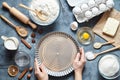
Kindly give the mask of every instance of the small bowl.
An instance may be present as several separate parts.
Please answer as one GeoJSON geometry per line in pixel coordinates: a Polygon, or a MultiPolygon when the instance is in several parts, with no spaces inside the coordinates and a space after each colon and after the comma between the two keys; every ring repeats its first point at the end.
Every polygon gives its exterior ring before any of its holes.
{"type": "Polygon", "coordinates": [[[22,51],[18,51],[15,56],[15,63],[20,67],[25,67],[29,65],[30,63],[30,58],[29,54],[25,53],[27,52],[22,51]]]}
{"type": "MultiPolygon", "coordinates": [[[[50,25],[56,21],[60,14],[61,9],[60,6],[60,2],[61,1],[57,0],[56,1],[58,5],[58,10],[55,17],[53,18],[48,19],[47,21],[43,21],[39,19],[33,11],[29,11],[30,19],[31,17],[32,21],[39,25],[43,26],[47,26],[50,25]],[[49,21],[48,22],[48,20],[49,20],[49,21]]],[[[38,6],[40,6],[40,4],[38,3],[35,4],[37,5],[35,6],[32,5],[35,3],[35,0],[32,0],[29,6],[30,8],[35,9],[36,9],[36,6],[38,6]]],[[[37,1],[38,0],[36,0],[36,1],[37,1]]],[[[56,0],[54,0],[54,1],[55,1],[56,0]]]]}
{"type": "Polygon", "coordinates": [[[79,28],[77,32],[77,37],[79,42],[84,45],[88,45],[94,42],[94,34],[91,28],[87,27],[81,27],[83,28],[79,28]],[[89,37],[88,39],[84,39],[83,36],[84,33],[87,33],[89,37]]]}
{"type": "MultiPolygon", "coordinates": [[[[98,66],[99,73],[105,78],[108,79],[113,79],[117,78],[120,74],[120,61],[119,56],[115,55],[111,53],[109,54],[105,55],[99,59],[98,66]],[[104,74],[102,69],[100,69],[100,64],[103,59],[105,59],[106,55],[107,57],[109,56],[113,56],[117,61],[119,66],[119,70],[118,71],[116,70],[117,71],[113,74],[114,73],[109,73],[109,75],[110,75],[112,76],[108,76],[108,73],[111,69],[112,71],[112,66],[110,70],[109,68],[109,71],[107,71],[107,75],[105,72],[104,74]]],[[[106,63],[105,67],[106,65],[108,67],[109,66],[110,67],[110,65],[106,63]]],[[[114,59],[114,61],[115,61],[115,60],[114,59]]],[[[104,60],[104,62],[105,62],[105,61],[104,60]]],[[[110,61],[109,62],[110,64],[110,61]]],[[[115,62],[114,63],[115,65],[115,62]]],[[[112,63],[112,65],[113,65],[113,64],[112,63]]],[[[114,67],[115,67],[115,66],[114,65],[114,67]]],[[[105,70],[106,70],[106,69],[105,68],[105,70]]],[[[114,69],[114,71],[115,71],[115,70],[114,69]]]]}

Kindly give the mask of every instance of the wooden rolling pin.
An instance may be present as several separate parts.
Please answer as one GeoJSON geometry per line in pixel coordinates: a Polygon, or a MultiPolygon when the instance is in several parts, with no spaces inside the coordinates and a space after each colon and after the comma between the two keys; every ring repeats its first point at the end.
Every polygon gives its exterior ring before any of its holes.
{"type": "Polygon", "coordinates": [[[20,11],[13,7],[10,7],[5,1],[4,3],[3,1],[2,6],[8,9],[10,13],[20,20],[22,22],[25,24],[29,24],[34,30],[35,28],[36,30],[37,26],[29,20],[29,18],[22,13],[20,11]]]}

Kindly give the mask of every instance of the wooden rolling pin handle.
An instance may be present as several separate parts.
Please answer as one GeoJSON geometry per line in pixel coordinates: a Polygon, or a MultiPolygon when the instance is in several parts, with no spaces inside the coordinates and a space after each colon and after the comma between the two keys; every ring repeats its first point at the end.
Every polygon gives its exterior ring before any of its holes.
{"type": "Polygon", "coordinates": [[[2,3],[3,7],[4,7],[10,10],[12,8],[5,2],[2,3]]]}
{"type": "Polygon", "coordinates": [[[30,21],[28,21],[28,24],[32,27],[30,28],[36,29],[37,28],[36,24],[35,24],[30,21]]]}

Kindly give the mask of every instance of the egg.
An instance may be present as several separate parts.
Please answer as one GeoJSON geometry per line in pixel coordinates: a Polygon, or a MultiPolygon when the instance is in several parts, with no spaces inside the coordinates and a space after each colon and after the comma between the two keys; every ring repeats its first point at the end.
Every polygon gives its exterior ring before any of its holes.
{"type": "Polygon", "coordinates": [[[89,18],[92,17],[92,12],[90,11],[86,11],[85,14],[85,16],[89,18]]]}
{"type": "Polygon", "coordinates": [[[115,5],[114,4],[113,0],[108,0],[107,2],[106,0],[106,5],[110,8],[111,8],[115,5]]]}
{"type": "Polygon", "coordinates": [[[90,7],[94,7],[96,3],[95,2],[94,0],[90,0],[88,3],[88,4],[90,7]]]}
{"type": "Polygon", "coordinates": [[[95,0],[96,3],[99,4],[103,1],[101,0],[95,0]]]}
{"type": "Polygon", "coordinates": [[[82,38],[85,40],[88,40],[90,37],[89,33],[85,32],[82,34],[82,38]]]}
{"type": "Polygon", "coordinates": [[[99,8],[101,11],[105,11],[107,8],[105,4],[101,4],[100,3],[99,8]]]}
{"type": "Polygon", "coordinates": [[[89,8],[87,4],[82,4],[81,7],[82,11],[85,11],[89,9],[89,8]]]}
{"type": "Polygon", "coordinates": [[[81,7],[75,6],[77,7],[74,7],[72,11],[74,13],[72,14],[78,15],[83,12],[82,11],[80,8],[81,7]]]}
{"type": "Polygon", "coordinates": [[[73,30],[74,31],[78,29],[78,23],[75,21],[73,21],[70,25],[71,30],[73,30]]]}
{"type": "Polygon", "coordinates": [[[100,12],[99,11],[97,7],[93,7],[95,8],[92,8],[92,12],[95,16],[96,15],[100,12]]]}

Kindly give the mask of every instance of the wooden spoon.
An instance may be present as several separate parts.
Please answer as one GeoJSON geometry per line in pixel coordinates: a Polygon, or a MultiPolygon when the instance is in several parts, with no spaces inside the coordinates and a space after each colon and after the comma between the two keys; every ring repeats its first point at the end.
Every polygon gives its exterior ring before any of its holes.
{"type": "Polygon", "coordinates": [[[15,25],[11,22],[5,17],[2,15],[0,15],[1,18],[14,28],[18,34],[22,37],[26,37],[28,34],[28,32],[25,28],[18,26],[15,25]]]}
{"type": "Polygon", "coordinates": [[[104,45],[110,44],[115,42],[116,41],[113,40],[103,43],[98,42],[94,43],[93,47],[96,49],[98,49],[102,47],[104,45]]]}
{"type": "MultiPolygon", "coordinates": [[[[93,60],[98,56],[105,53],[115,50],[119,48],[120,48],[120,45],[117,46],[109,49],[108,49],[99,53],[92,54],[94,53],[90,54],[91,55],[93,55],[93,57],[91,57],[91,59],[86,58],[89,60],[93,60]]],[[[88,55],[89,57],[89,54],[86,53],[88,55]]]]}
{"type": "Polygon", "coordinates": [[[42,11],[38,11],[37,9],[34,10],[22,4],[19,4],[19,6],[26,9],[31,11],[35,13],[40,20],[45,21],[49,19],[48,15],[49,14],[42,11]]]}

